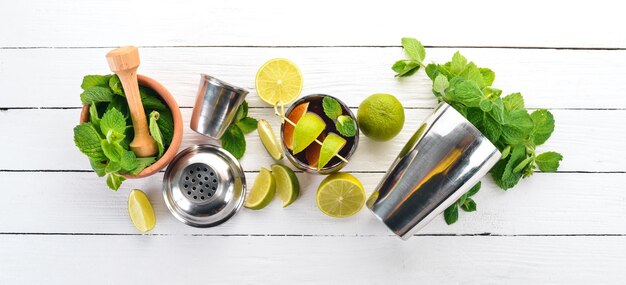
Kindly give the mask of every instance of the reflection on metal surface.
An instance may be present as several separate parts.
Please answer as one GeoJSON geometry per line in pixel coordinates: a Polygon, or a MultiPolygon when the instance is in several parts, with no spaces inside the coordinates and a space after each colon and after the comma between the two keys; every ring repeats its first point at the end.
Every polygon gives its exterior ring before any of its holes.
{"type": "Polygon", "coordinates": [[[480,180],[502,156],[493,144],[485,137],[475,127],[453,108],[445,103],[441,103],[407,143],[369,199],[367,205],[381,221],[396,234],[404,239],[408,238],[442,212],[480,180]]]}
{"type": "Polygon", "coordinates": [[[206,74],[202,74],[199,88],[190,123],[191,129],[203,135],[216,139],[220,139],[235,117],[239,107],[243,102],[248,92],[241,88],[236,87],[206,74]]]}

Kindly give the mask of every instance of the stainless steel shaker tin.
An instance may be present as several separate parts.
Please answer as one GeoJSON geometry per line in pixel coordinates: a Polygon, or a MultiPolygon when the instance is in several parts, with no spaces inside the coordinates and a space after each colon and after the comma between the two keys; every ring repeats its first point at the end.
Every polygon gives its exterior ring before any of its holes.
{"type": "Polygon", "coordinates": [[[482,133],[449,104],[441,103],[425,121],[405,146],[373,193],[368,200],[367,205],[373,212],[390,230],[403,239],[407,239],[441,213],[477,183],[500,159],[501,153],[482,133]]]}
{"type": "Polygon", "coordinates": [[[248,92],[242,88],[236,87],[209,75],[202,74],[199,88],[194,107],[190,124],[191,129],[203,135],[216,139],[220,139],[234,118],[238,108],[243,102],[248,92]]]}
{"type": "Polygon", "coordinates": [[[180,152],[168,166],[163,179],[163,196],[169,210],[177,219],[188,225],[196,227],[211,227],[221,224],[233,216],[243,205],[246,189],[246,183],[244,173],[238,161],[228,152],[217,146],[205,144],[192,146],[180,152]]]}

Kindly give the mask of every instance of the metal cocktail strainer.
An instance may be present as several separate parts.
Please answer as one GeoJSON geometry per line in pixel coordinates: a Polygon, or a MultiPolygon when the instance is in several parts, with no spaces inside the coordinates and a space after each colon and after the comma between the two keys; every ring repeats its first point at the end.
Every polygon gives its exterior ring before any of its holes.
{"type": "Polygon", "coordinates": [[[167,207],[177,219],[188,225],[196,227],[209,227],[219,225],[234,215],[242,205],[244,201],[246,184],[244,173],[239,163],[231,154],[219,147],[205,144],[188,147],[177,155],[167,169],[164,176],[164,197],[167,207]]]}
{"type": "MultiPolygon", "coordinates": [[[[233,216],[241,207],[244,201],[246,186],[244,173],[237,159],[221,147],[207,144],[202,144],[190,147],[178,153],[169,165],[165,173],[163,181],[163,193],[166,204],[171,213],[179,220],[188,225],[196,227],[211,227],[221,224],[233,216]]],[[[219,139],[225,129],[231,122],[237,109],[241,104],[247,92],[243,90],[216,79],[208,80],[209,76],[203,75],[192,119],[191,128],[202,134],[215,139],[219,139]]]]}

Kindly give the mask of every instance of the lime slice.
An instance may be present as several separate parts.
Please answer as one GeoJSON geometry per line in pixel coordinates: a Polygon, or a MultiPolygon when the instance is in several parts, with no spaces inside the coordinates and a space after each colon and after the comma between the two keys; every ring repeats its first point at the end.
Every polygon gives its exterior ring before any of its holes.
{"type": "Polygon", "coordinates": [[[251,190],[248,195],[244,205],[247,208],[255,210],[259,210],[267,206],[272,200],[274,198],[276,185],[274,178],[271,172],[267,168],[262,168],[255,180],[251,190]]]}
{"type": "Polygon", "coordinates": [[[135,189],[130,192],[128,199],[128,211],[131,221],[136,228],[140,231],[145,233],[153,229],[155,225],[156,221],[154,211],[149,200],[144,192],[138,189],[135,189]]]}
{"type": "Polygon", "coordinates": [[[297,199],[299,195],[299,188],[300,188],[298,180],[294,172],[289,168],[285,166],[278,164],[272,164],[271,169],[276,181],[276,191],[278,196],[283,203],[282,208],[286,207],[293,203],[297,199]]]}
{"type": "Polygon", "coordinates": [[[326,125],[322,118],[318,115],[311,112],[306,112],[302,117],[295,126],[293,142],[293,153],[294,155],[304,150],[308,146],[315,141],[316,138],[323,132],[326,127],[326,125]]]}
{"type": "Polygon", "coordinates": [[[270,125],[266,120],[260,119],[257,125],[257,130],[261,140],[265,148],[272,158],[276,160],[282,160],[283,154],[277,139],[270,125]]]}
{"type": "Polygon", "coordinates": [[[316,199],[317,206],[322,212],[329,216],[337,218],[342,218],[351,216],[357,213],[363,206],[366,199],[363,187],[359,180],[349,173],[336,173],[330,175],[323,180],[318,188],[316,199]]]}
{"type": "Polygon", "coordinates": [[[291,103],[300,95],[303,84],[302,76],[297,66],[292,62],[286,59],[280,58],[276,58],[268,61],[260,67],[257,73],[255,82],[257,93],[263,101],[271,105],[285,105],[291,103]]]}
{"type": "Polygon", "coordinates": [[[321,147],[320,152],[319,160],[317,169],[319,170],[323,168],[335,155],[337,155],[346,143],[346,140],[342,137],[334,133],[329,133],[327,137],[325,138],[321,147]]]}

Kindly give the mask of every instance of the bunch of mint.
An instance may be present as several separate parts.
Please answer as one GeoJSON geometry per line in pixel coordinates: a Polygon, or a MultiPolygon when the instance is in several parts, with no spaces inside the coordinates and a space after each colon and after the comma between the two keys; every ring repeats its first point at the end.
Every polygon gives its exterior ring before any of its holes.
{"type": "Polygon", "coordinates": [[[119,78],[115,75],[86,75],[81,85],[83,92],[80,97],[83,104],[89,104],[90,121],[77,125],[74,129],[74,141],[79,150],[88,157],[93,169],[100,178],[106,175],[107,186],[114,190],[118,190],[125,178],[122,174],[137,174],[160,158],[170,145],[173,135],[174,127],[172,113],[160,97],[152,89],[140,86],[141,101],[144,107],[149,125],[150,133],[157,143],[159,153],[153,157],[139,158],[130,150],[129,145],[134,135],[127,102],[119,78]]]}
{"type": "Polygon", "coordinates": [[[246,149],[246,141],[244,135],[249,133],[257,129],[257,120],[248,116],[248,104],[245,100],[242,105],[238,109],[235,118],[222,137],[221,140],[222,147],[231,153],[238,159],[242,158],[246,149]]]}
{"type": "MultiPolygon", "coordinates": [[[[439,100],[447,103],[456,109],[485,135],[502,153],[502,159],[489,171],[495,182],[503,191],[513,187],[522,179],[531,176],[536,168],[544,172],[553,172],[557,170],[563,157],[558,152],[546,152],[536,155],[536,147],[546,142],[554,130],[555,122],[552,114],[547,109],[539,109],[529,113],[525,106],[521,93],[513,93],[502,97],[502,90],[491,86],[495,78],[495,73],[488,68],[479,67],[474,63],[469,61],[457,51],[451,61],[444,64],[431,63],[427,65],[423,64],[426,54],[425,47],[415,38],[402,38],[402,45],[409,58],[397,61],[392,67],[398,77],[410,76],[423,67],[428,76],[433,82],[432,91],[439,100]]],[[[480,183],[469,192],[445,211],[444,216],[448,224],[454,223],[458,217],[458,206],[467,211],[475,211],[476,203],[469,197],[479,191],[480,183]]]]}

